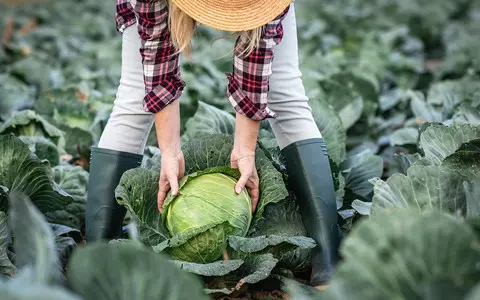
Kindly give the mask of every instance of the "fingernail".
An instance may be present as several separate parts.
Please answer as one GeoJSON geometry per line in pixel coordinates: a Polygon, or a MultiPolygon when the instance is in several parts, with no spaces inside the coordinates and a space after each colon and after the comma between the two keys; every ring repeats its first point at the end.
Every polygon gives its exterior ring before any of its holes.
{"type": "Polygon", "coordinates": [[[236,188],[236,193],[239,194],[241,193],[242,189],[239,187],[236,188]]]}

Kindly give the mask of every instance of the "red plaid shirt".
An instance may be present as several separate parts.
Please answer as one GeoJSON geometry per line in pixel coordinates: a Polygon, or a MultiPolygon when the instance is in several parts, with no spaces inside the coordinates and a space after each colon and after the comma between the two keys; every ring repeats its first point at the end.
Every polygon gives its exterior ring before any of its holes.
{"type": "MultiPolygon", "coordinates": [[[[145,110],[154,113],[159,112],[170,103],[180,97],[185,84],[181,78],[179,62],[179,54],[175,52],[168,28],[168,6],[166,0],[117,0],[116,11],[117,30],[122,33],[129,26],[136,24],[142,41],[140,51],[143,61],[146,95],[143,100],[145,110]]],[[[257,120],[276,117],[275,113],[267,107],[267,97],[274,53],[273,46],[280,43],[283,36],[283,28],[281,23],[288,11],[289,7],[274,20],[265,25],[259,48],[254,50],[249,56],[241,57],[242,42],[241,38],[237,39],[233,61],[233,74],[226,74],[229,83],[226,94],[228,99],[236,111],[252,119],[257,120]]]]}

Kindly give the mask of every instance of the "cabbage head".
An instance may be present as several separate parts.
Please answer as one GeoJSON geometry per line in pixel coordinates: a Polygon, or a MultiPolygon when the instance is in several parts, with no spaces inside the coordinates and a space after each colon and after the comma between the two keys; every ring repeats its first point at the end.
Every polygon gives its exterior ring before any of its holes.
{"type": "Polygon", "coordinates": [[[227,246],[229,236],[246,236],[252,220],[252,202],[245,188],[239,196],[235,193],[234,188],[239,176],[238,170],[222,167],[206,170],[188,175],[181,180],[178,196],[174,197],[169,193],[164,204],[164,211],[162,218],[172,237],[183,237],[187,241],[172,250],[171,254],[174,259],[191,262],[202,263],[209,263],[218,260],[227,246]]]}

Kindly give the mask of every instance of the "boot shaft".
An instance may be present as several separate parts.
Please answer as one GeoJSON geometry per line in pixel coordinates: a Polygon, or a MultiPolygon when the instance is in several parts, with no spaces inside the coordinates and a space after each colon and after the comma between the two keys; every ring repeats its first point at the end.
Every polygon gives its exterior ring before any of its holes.
{"type": "Polygon", "coordinates": [[[316,241],[318,246],[312,252],[312,267],[311,284],[316,285],[322,284],[330,280],[334,267],[338,260],[338,250],[340,243],[340,232],[338,225],[335,189],[325,143],[323,139],[309,139],[294,143],[283,149],[282,153],[285,158],[289,181],[289,186],[294,192],[302,215],[302,219],[308,235],[316,241]]]}
{"type": "Polygon", "coordinates": [[[88,243],[102,239],[112,239],[120,237],[122,225],[126,211],[124,207],[119,205],[115,198],[115,190],[119,183],[122,176],[126,171],[140,166],[142,161],[143,156],[138,154],[118,151],[102,148],[92,147],[89,179],[85,221],[86,229],[86,239],[88,243]]]}

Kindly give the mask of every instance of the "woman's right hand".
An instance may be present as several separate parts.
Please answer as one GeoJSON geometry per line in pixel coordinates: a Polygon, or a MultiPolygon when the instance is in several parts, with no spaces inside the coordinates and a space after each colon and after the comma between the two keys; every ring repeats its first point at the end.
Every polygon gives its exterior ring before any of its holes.
{"type": "Polygon", "coordinates": [[[172,190],[172,195],[177,195],[178,191],[178,180],[184,176],[184,171],[185,167],[184,158],[181,148],[180,141],[180,110],[179,101],[175,101],[168,105],[162,110],[154,115],[157,138],[161,154],[161,168],[159,182],[159,190],[157,198],[157,203],[158,209],[162,214],[163,212],[162,206],[169,191],[172,190]]]}
{"type": "Polygon", "coordinates": [[[163,214],[163,204],[168,193],[171,189],[173,197],[177,195],[179,187],[178,182],[184,175],[185,169],[185,165],[183,153],[181,152],[175,152],[162,154],[161,159],[161,169],[159,181],[159,190],[157,200],[158,210],[163,214]]]}

